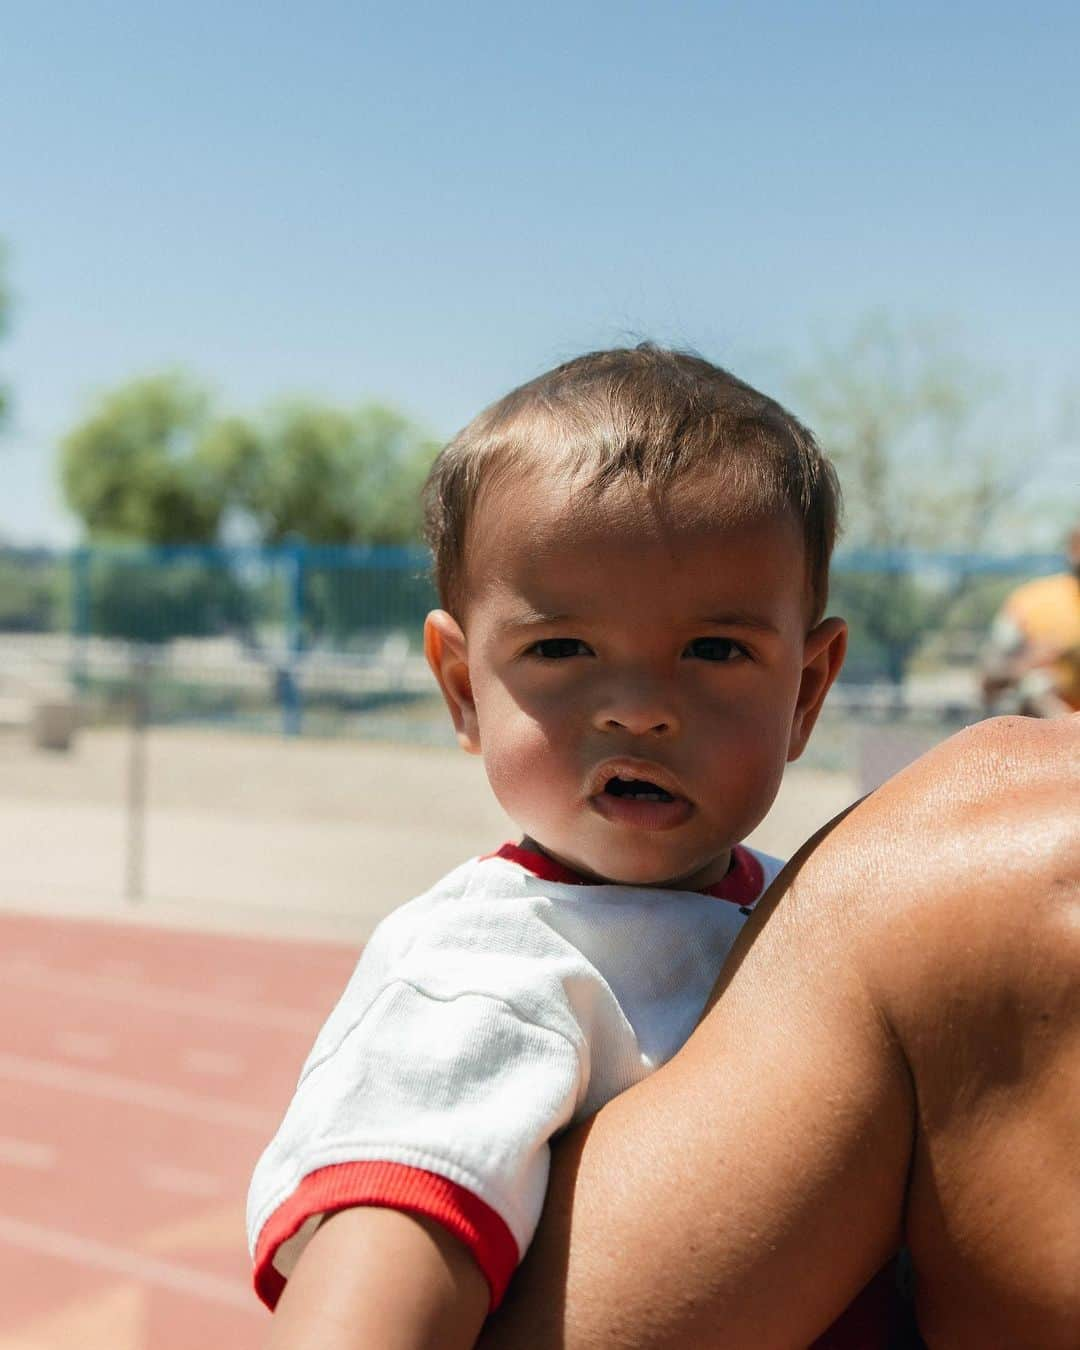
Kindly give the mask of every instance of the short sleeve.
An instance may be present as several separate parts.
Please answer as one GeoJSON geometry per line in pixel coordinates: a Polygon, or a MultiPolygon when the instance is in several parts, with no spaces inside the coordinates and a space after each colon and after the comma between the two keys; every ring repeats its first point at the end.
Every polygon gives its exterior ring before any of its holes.
{"type": "Polygon", "coordinates": [[[584,1050],[572,1037],[522,1016],[514,1006],[488,993],[434,994],[400,978],[387,984],[321,1052],[322,1037],[306,1067],[283,1123],[256,1167],[248,1200],[248,1235],[256,1265],[256,1289],[272,1307],[302,1250],[326,1213],[359,1204],[387,1205],[435,1218],[469,1245],[489,1280],[494,1305],[535,1231],[546,1190],[552,1135],[568,1124],[584,1091],[584,1050]]]}

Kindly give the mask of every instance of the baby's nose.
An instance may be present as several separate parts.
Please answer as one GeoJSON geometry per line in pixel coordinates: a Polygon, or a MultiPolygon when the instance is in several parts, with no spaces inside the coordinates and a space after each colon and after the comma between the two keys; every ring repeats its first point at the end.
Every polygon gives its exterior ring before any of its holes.
{"type": "Polygon", "coordinates": [[[656,689],[624,689],[612,695],[598,708],[594,721],[597,729],[608,732],[624,731],[634,735],[672,735],[678,728],[678,719],[670,702],[662,697],[656,689]]]}
{"type": "Polygon", "coordinates": [[[624,730],[636,735],[654,734],[659,735],[668,734],[671,730],[670,721],[663,721],[653,722],[647,718],[636,719],[628,717],[623,720],[612,718],[606,719],[601,729],[609,731],[620,731],[624,730]]]}

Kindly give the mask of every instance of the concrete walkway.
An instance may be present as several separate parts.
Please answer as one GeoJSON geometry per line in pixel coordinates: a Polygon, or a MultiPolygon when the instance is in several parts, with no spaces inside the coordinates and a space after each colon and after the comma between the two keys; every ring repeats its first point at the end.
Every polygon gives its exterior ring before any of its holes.
{"type": "MultiPolygon", "coordinates": [[[[289,740],[233,732],[151,728],[145,739],[146,808],[137,876],[142,898],[128,899],[132,832],[128,804],[132,741],[126,729],[84,730],[69,753],[38,752],[17,732],[0,734],[0,909],[31,913],[94,916],[220,931],[361,941],[382,916],[467,857],[490,850],[518,833],[491,796],[479,761],[458,751],[346,741],[289,740]]],[[[793,767],[773,811],[749,842],[785,856],[857,794],[849,776],[793,767]]]]}

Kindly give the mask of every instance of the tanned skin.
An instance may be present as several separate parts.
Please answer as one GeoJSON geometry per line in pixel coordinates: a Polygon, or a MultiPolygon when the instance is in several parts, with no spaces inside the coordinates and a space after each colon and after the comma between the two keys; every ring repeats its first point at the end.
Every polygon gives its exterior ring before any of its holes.
{"type": "Polygon", "coordinates": [[[343,1210],[325,1220],[308,1245],[275,1310],[267,1350],[464,1350],[474,1345],[490,1303],[487,1283],[466,1247],[435,1222],[395,1210],[369,1207],[343,1210]],[[402,1297],[404,1271],[408,1278],[408,1299],[402,1297]]]}

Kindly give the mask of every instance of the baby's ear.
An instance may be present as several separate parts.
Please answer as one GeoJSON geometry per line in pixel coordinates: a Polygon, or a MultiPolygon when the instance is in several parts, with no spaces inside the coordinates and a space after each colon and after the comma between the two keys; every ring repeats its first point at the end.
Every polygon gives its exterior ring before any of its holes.
{"type": "Polygon", "coordinates": [[[424,632],[424,643],[426,659],[439,685],[451,716],[459,744],[469,753],[481,754],[479,730],[469,671],[466,640],[462,628],[446,610],[433,610],[426,617],[424,632]]]}
{"type": "Polygon", "coordinates": [[[801,682],[793,719],[787,759],[791,762],[800,756],[807,743],[827,694],[842,666],[847,646],[847,624],[841,618],[826,618],[812,629],[805,639],[801,682]]]}

